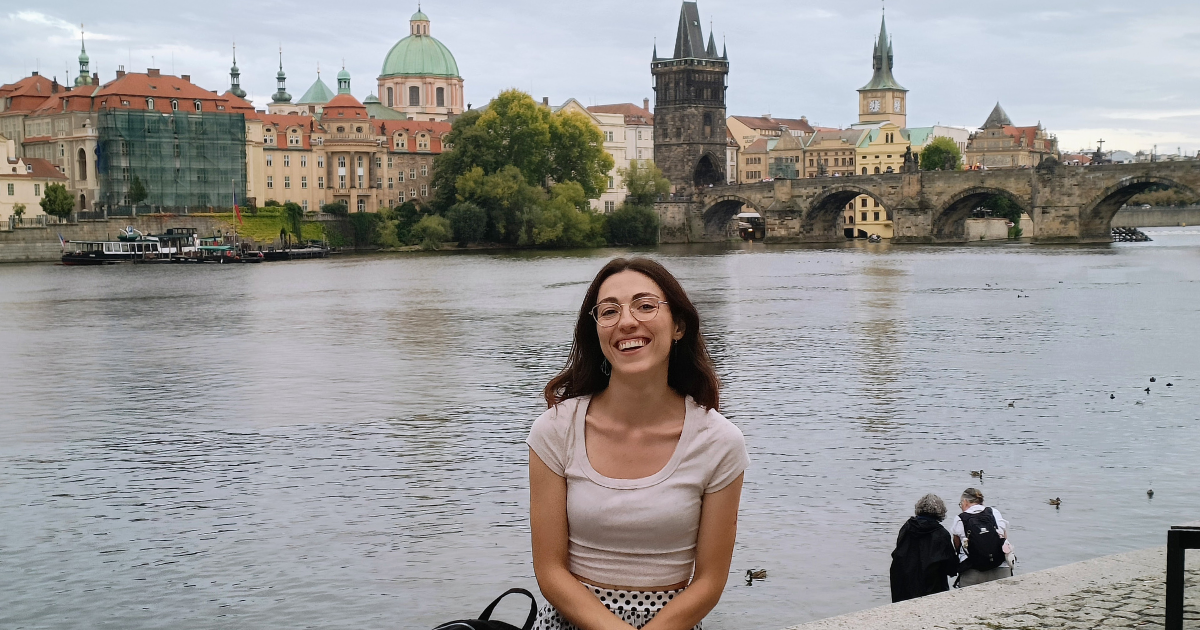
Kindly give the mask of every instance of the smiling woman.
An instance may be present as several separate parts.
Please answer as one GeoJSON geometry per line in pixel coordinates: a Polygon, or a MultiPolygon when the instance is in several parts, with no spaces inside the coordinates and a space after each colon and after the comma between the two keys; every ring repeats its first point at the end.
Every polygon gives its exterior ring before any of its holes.
{"type": "Polygon", "coordinates": [[[539,612],[539,630],[626,630],[631,627],[657,630],[697,628],[719,600],[728,574],[734,544],[743,473],[749,462],[742,433],[719,413],[719,385],[700,330],[699,314],[676,279],[661,265],[648,259],[613,259],[594,277],[579,312],[572,349],[565,369],[544,388],[549,409],[535,421],[528,439],[534,569],[547,605],[539,612]]]}

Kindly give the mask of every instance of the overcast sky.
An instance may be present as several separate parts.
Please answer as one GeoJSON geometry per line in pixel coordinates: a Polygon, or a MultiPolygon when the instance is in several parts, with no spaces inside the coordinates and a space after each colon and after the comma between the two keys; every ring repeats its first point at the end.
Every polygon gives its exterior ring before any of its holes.
{"type": "MultiPolygon", "coordinates": [[[[1195,0],[892,0],[887,5],[888,26],[895,45],[895,78],[909,90],[909,126],[945,124],[977,128],[999,100],[1016,125],[1042,124],[1059,137],[1062,149],[1073,150],[1106,139],[1106,148],[1200,151],[1200,3],[1195,0]]],[[[11,82],[35,69],[60,79],[77,74],[78,24],[85,23],[93,71],[109,82],[120,64],[132,72],[155,66],[168,73],[187,74],[205,89],[227,90],[231,43],[236,39],[243,86],[261,109],[273,91],[280,43],[290,93],[297,99],[315,79],[318,64],[331,88],[343,61],[353,77],[352,91],[360,100],[375,90],[375,78],[390,47],[406,34],[416,3],[334,3],[305,0],[214,0],[186,4],[144,0],[66,0],[27,4],[0,11],[0,80],[11,82]]],[[[612,0],[424,0],[423,8],[432,20],[431,33],[453,51],[463,76],[468,101],[480,106],[504,88],[516,87],[559,104],[571,96],[587,104],[637,102],[651,96],[649,62],[655,37],[664,56],[672,51],[681,3],[673,0],[616,1],[612,0]]],[[[880,0],[809,1],[700,0],[706,38],[711,20],[718,42],[727,42],[730,61],[729,114],[807,117],[814,124],[843,127],[857,120],[856,90],[870,79],[872,45],[879,28],[880,0]]]]}

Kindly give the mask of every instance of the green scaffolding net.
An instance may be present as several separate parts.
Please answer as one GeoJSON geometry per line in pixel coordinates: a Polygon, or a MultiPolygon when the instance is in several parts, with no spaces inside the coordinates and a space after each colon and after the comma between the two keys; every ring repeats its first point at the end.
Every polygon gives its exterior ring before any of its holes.
{"type": "Polygon", "coordinates": [[[236,200],[244,200],[246,189],[246,129],[244,116],[240,114],[175,112],[171,114],[149,111],[109,110],[101,113],[98,119],[97,167],[101,202],[114,209],[132,205],[141,189],[145,197],[138,205],[173,211],[199,211],[231,208],[236,200]]]}

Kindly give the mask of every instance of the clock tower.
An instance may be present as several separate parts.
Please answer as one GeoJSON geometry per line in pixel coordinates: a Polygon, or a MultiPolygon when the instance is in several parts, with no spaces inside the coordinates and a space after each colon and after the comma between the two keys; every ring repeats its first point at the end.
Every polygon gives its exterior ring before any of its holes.
{"type": "Polygon", "coordinates": [[[873,75],[871,81],[859,90],[859,123],[893,122],[902,128],[906,127],[907,90],[898,84],[892,75],[893,63],[892,45],[886,29],[886,19],[881,20],[881,30],[874,47],[873,60],[873,75]]]}

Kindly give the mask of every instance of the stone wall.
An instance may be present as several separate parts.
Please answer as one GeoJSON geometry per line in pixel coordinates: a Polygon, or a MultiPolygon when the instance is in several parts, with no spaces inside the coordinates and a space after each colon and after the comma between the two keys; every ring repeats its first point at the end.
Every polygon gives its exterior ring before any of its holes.
{"type": "Polygon", "coordinates": [[[1154,207],[1147,209],[1126,207],[1117,212],[1112,221],[1112,227],[1162,227],[1186,225],[1191,226],[1200,225],[1200,206],[1190,206],[1186,207],[1154,207]]]}
{"type": "Polygon", "coordinates": [[[234,226],[230,222],[212,217],[165,215],[143,215],[145,216],[115,218],[97,221],[86,221],[72,224],[56,225],[44,228],[20,228],[10,231],[0,231],[0,263],[11,262],[47,262],[60,260],[62,252],[58,238],[60,233],[65,240],[115,240],[117,232],[129,226],[148,234],[165,232],[167,228],[182,227],[192,227],[197,229],[201,235],[209,235],[219,231],[233,232],[234,226]]]}

